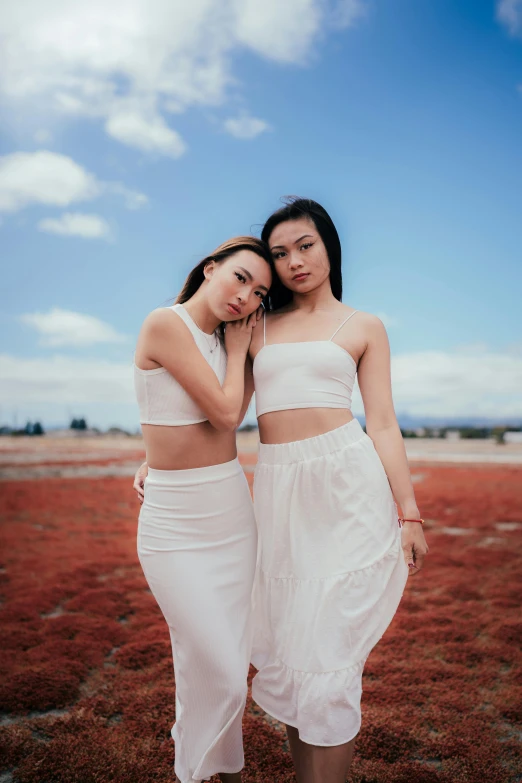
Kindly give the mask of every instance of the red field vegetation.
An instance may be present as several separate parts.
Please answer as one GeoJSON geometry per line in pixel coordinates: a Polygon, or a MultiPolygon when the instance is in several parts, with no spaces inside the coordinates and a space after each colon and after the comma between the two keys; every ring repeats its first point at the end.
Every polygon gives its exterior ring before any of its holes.
{"type": "MultiPolygon", "coordinates": [[[[173,780],[173,745],[169,734],[174,719],[174,689],[170,646],[166,626],[143,578],[136,554],[136,520],[139,508],[128,478],[23,481],[0,484],[0,515],[2,526],[0,584],[2,636],[0,700],[2,707],[0,772],[9,772],[16,783],[166,783],[173,780]]],[[[363,717],[351,779],[355,783],[510,783],[521,780],[520,731],[522,696],[520,595],[521,583],[522,469],[513,467],[423,467],[415,490],[426,522],[430,552],[424,571],[410,579],[404,600],[391,627],[370,657],[364,674],[363,717]]],[[[288,783],[294,779],[284,733],[249,700],[245,716],[246,783],[288,783]]]]}

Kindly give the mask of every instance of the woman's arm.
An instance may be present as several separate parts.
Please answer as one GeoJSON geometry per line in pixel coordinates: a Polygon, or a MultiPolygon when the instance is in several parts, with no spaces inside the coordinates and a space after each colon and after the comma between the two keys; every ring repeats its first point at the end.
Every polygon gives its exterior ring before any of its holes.
{"type": "Polygon", "coordinates": [[[190,331],[182,319],[168,308],[153,311],[145,320],[140,336],[142,352],[151,360],[163,367],[175,378],[204,413],[212,425],[219,431],[232,431],[236,428],[244,398],[244,366],[251,335],[252,317],[227,324],[226,333],[226,343],[228,356],[226,377],[222,387],[214,372],[197,347],[190,331]]]}
{"type": "Polygon", "coordinates": [[[238,422],[238,427],[241,425],[246,414],[254,392],[254,382],[252,361],[248,355],[245,362],[244,377],[244,393],[243,402],[238,422]]]}
{"type": "MultiPolygon", "coordinates": [[[[420,516],[411,479],[403,438],[397,421],[392,398],[389,342],[385,328],[381,320],[375,316],[367,315],[367,346],[360,360],[358,370],[358,380],[365,411],[367,433],[372,440],[385,469],[394,497],[404,517],[416,519],[420,516]]],[[[408,564],[413,563],[416,569],[421,569],[425,554],[428,550],[421,525],[417,523],[404,523],[402,535],[403,550],[408,564]]]]}

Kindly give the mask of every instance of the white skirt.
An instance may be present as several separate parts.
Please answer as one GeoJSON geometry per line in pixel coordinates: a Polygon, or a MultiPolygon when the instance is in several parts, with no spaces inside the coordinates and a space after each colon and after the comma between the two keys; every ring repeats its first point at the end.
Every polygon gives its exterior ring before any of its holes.
{"type": "Polygon", "coordinates": [[[149,470],[138,524],[138,555],[148,584],[162,611],[169,628],[173,652],[176,689],[176,719],[172,731],[175,747],[175,771],[181,783],[194,783],[220,772],[236,773],[243,767],[242,720],[245,705],[252,636],[251,613],[251,596],[255,566],[257,536],[250,493],[244,473],[237,459],[209,467],[173,471],[149,470]]]}
{"type": "Polygon", "coordinates": [[[334,430],[305,440],[273,445],[261,444],[254,479],[254,505],[258,530],[258,555],[254,593],[254,645],[252,661],[258,672],[253,681],[252,694],[259,706],[275,718],[298,729],[301,741],[322,747],[346,743],[355,737],[361,726],[361,676],[366,658],[389,624],[399,604],[409,572],[402,553],[397,509],[385,471],[372,442],[356,419],[334,430]]]}

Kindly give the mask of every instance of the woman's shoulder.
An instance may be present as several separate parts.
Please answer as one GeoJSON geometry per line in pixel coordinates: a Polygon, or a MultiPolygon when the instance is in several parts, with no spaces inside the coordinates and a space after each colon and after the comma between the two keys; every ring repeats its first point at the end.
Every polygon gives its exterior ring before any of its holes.
{"type": "Polygon", "coordinates": [[[378,315],[373,313],[343,304],[337,311],[336,316],[338,327],[338,339],[342,340],[343,336],[351,335],[350,339],[360,340],[361,344],[370,345],[387,341],[387,331],[382,314],[378,315]]]}
{"type": "Polygon", "coordinates": [[[340,303],[341,307],[338,312],[341,321],[349,318],[351,322],[375,328],[385,328],[385,326],[382,314],[381,316],[359,309],[355,307],[340,303]],[[351,316],[354,316],[352,320],[351,316]]]}
{"type": "Polygon", "coordinates": [[[161,335],[185,335],[188,331],[181,317],[178,317],[176,310],[172,307],[159,307],[149,313],[144,320],[142,327],[142,331],[150,335],[156,336],[161,335]]]}

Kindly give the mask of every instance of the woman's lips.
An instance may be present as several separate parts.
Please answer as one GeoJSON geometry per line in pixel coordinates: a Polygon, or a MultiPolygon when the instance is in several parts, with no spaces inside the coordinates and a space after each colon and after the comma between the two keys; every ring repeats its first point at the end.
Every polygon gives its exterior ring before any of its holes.
{"type": "Polygon", "coordinates": [[[241,310],[239,307],[229,304],[227,306],[228,311],[233,315],[239,315],[241,314],[241,310]]]}
{"type": "Polygon", "coordinates": [[[293,278],[292,277],[293,281],[299,282],[307,278],[309,274],[310,273],[301,273],[297,275],[296,274],[293,278]]]}

